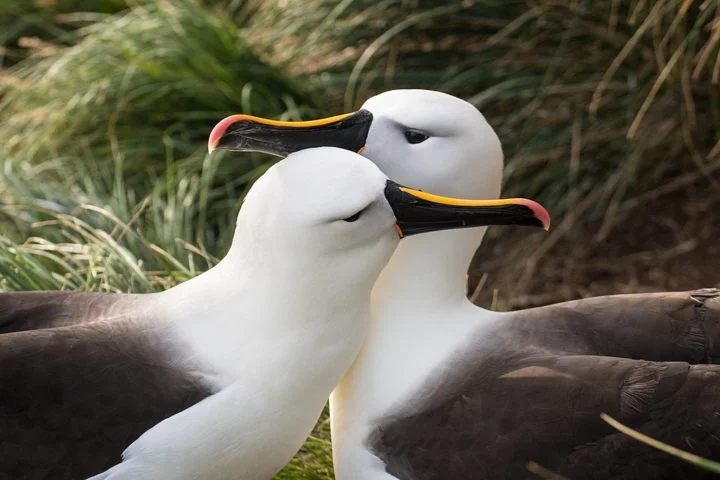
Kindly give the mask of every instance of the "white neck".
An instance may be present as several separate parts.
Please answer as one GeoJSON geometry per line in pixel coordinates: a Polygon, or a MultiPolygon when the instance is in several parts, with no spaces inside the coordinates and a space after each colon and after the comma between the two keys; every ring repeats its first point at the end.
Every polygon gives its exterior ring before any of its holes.
{"type": "Polygon", "coordinates": [[[253,256],[251,251],[233,246],[225,259],[209,271],[155,297],[152,307],[158,320],[169,326],[167,334],[177,337],[179,358],[196,374],[202,375],[219,391],[215,395],[151,429],[132,445],[129,454],[139,466],[146,458],[159,472],[172,466],[173,478],[224,479],[243,471],[243,478],[256,479],[271,478],[301,446],[319,416],[332,389],[351,364],[360,349],[370,319],[369,300],[372,281],[362,282],[350,293],[346,283],[331,277],[330,268],[304,268],[309,260],[299,255],[296,262],[286,256],[253,256]],[[197,439],[189,449],[181,442],[167,441],[187,431],[196,432],[197,439]]]}
{"type": "Polygon", "coordinates": [[[377,420],[408,399],[430,372],[462,344],[475,329],[491,325],[497,315],[472,304],[466,297],[466,273],[475,251],[485,233],[485,228],[436,232],[403,239],[373,288],[372,297],[372,316],[366,340],[358,356],[331,396],[331,425],[337,479],[387,479],[381,463],[366,450],[366,440],[377,420]]]}
{"type": "Polygon", "coordinates": [[[167,316],[176,319],[176,330],[198,358],[206,362],[209,370],[217,372],[217,380],[221,386],[240,381],[257,385],[268,393],[300,389],[319,398],[326,397],[359,350],[370,318],[368,292],[364,297],[359,286],[357,295],[349,295],[343,283],[324,278],[322,272],[307,273],[311,278],[304,279],[296,267],[289,268],[277,259],[264,258],[262,270],[236,261],[241,255],[231,251],[218,265],[203,274],[161,294],[162,308],[168,310],[167,316]]]}
{"type": "Polygon", "coordinates": [[[401,241],[390,261],[381,274],[373,290],[373,312],[384,316],[383,321],[401,321],[406,315],[388,315],[400,309],[423,307],[446,307],[448,303],[456,304],[466,302],[467,269],[478,246],[481,242],[486,231],[484,227],[471,229],[442,231],[409,237],[401,241]]]}

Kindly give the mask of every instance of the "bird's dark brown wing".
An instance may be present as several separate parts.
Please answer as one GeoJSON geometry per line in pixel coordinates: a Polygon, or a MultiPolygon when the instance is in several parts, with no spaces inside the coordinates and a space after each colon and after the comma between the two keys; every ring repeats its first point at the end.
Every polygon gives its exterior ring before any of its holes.
{"type": "Polygon", "coordinates": [[[713,478],[697,468],[640,443],[614,430],[601,420],[600,413],[604,412],[633,428],[671,444],[711,458],[720,459],[720,366],[673,362],[661,363],[599,356],[558,354],[524,343],[509,330],[484,333],[443,369],[434,373],[421,390],[393,413],[379,420],[368,442],[371,449],[386,465],[388,472],[403,480],[468,479],[511,479],[536,478],[526,471],[527,462],[533,461],[573,479],[686,479],[713,478]]]}
{"type": "Polygon", "coordinates": [[[194,404],[211,393],[201,380],[186,371],[172,354],[178,347],[162,329],[129,321],[114,321],[0,334],[0,479],[16,480],[65,479],[77,480],[96,474],[120,462],[123,450],[144,432],[162,420],[194,404]]]}
{"type": "Polygon", "coordinates": [[[130,295],[103,293],[69,292],[44,291],[40,292],[22,292],[0,293],[0,334],[14,332],[75,325],[103,320],[123,318],[124,307],[135,301],[138,295],[130,295]]]}
{"type": "Polygon", "coordinates": [[[553,351],[574,354],[600,355],[658,361],[685,361],[691,363],[716,363],[720,358],[720,291],[716,289],[702,289],[697,291],[603,296],[507,313],[508,328],[515,331],[515,335],[524,341],[553,351]]]}

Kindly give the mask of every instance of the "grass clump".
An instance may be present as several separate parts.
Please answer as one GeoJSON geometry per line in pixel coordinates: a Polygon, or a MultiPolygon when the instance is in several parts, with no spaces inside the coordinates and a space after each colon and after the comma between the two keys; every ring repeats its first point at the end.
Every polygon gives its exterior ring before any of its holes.
{"type": "Polygon", "coordinates": [[[96,161],[122,156],[124,169],[145,172],[149,166],[164,167],[167,151],[173,151],[176,159],[188,156],[203,146],[213,123],[225,115],[239,111],[255,112],[275,117],[296,117],[313,102],[307,93],[257,56],[247,44],[238,26],[227,16],[188,0],[177,2],[160,2],[142,5],[79,30],[77,44],[42,55],[36,55],[10,71],[0,108],[0,115],[4,120],[0,132],[4,139],[2,154],[11,156],[21,154],[24,161],[39,161],[60,157],[89,157],[96,161]]]}
{"type": "Polygon", "coordinates": [[[0,69],[13,65],[26,57],[29,53],[37,50],[52,49],[58,44],[71,40],[69,33],[79,27],[100,20],[106,15],[125,9],[127,5],[124,0],[39,0],[20,2],[13,0],[0,0],[0,58],[0,69]]]}
{"type": "MultiPolygon", "coordinates": [[[[59,214],[77,212],[94,227],[108,226],[97,215],[88,220],[79,205],[88,204],[103,208],[125,223],[135,216],[138,205],[151,205],[147,215],[135,219],[134,227],[150,242],[173,255],[185,255],[175,240],[185,239],[214,252],[223,252],[233,228],[238,202],[251,182],[274,161],[263,156],[245,156],[221,163],[206,157],[206,139],[215,121],[238,110],[276,118],[299,118],[305,111],[314,112],[315,100],[299,85],[261,59],[245,41],[240,28],[225,9],[210,8],[198,2],[184,0],[180,2],[155,2],[139,5],[76,31],[72,44],[37,53],[8,71],[0,88],[0,135],[4,140],[0,147],[0,164],[3,173],[0,184],[4,202],[18,204],[42,202],[59,214]]],[[[27,223],[12,221],[14,228],[5,235],[18,239],[28,234],[27,223]]],[[[46,217],[34,211],[25,214],[39,221],[46,217]]]]}

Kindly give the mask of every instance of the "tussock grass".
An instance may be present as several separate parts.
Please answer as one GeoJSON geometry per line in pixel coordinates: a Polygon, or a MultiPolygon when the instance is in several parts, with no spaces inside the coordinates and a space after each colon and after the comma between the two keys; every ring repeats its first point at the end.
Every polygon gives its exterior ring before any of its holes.
{"type": "MultiPolygon", "coordinates": [[[[120,219],[113,211],[110,205],[104,207],[82,202],[68,211],[62,205],[49,202],[37,202],[33,204],[5,204],[0,207],[2,218],[27,235],[21,242],[4,235],[0,235],[0,290],[69,290],[127,292],[149,292],[166,289],[203,271],[213,265],[217,259],[202,248],[180,239],[195,237],[198,218],[203,216],[202,203],[198,201],[203,191],[198,179],[168,197],[156,192],[134,206],[127,221],[120,219]],[[173,205],[180,202],[200,207],[184,209],[177,208],[173,205]],[[180,214],[183,218],[174,218],[174,214],[180,214]]],[[[231,238],[232,231],[222,232],[231,238]]]]}
{"type": "Polygon", "coordinates": [[[14,0],[0,0],[0,68],[10,66],[26,57],[30,52],[42,49],[52,49],[59,43],[70,41],[72,37],[69,33],[79,27],[101,19],[107,14],[115,13],[127,7],[124,0],[40,0],[21,2],[14,0]]]}
{"type": "MultiPolygon", "coordinates": [[[[237,13],[239,6],[221,9],[186,0],[139,5],[76,31],[71,45],[38,52],[8,71],[0,82],[0,162],[2,169],[0,192],[4,203],[50,205],[55,214],[77,214],[95,228],[107,228],[108,219],[95,214],[90,220],[79,206],[86,204],[105,209],[122,222],[130,222],[142,238],[173,256],[185,256],[176,239],[194,242],[202,252],[223,253],[230,238],[239,201],[251,182],[274,161],[264,156],[245,156],[221,162],[206,157],[206,138],[217,119],[242,110],[272,117],[297,118],[305,111],[314,112],[315,102],[307,92],[253,53],[229,13],[237,13]]],[[[18,241],[29,233],[27,224],[16,220],[6,235],[18,241]]],[[[129,248],[145,249],[141,241],[126,236],[129,248]]],[[[33,210],[23,214],[33,220],[46,218],[33,210]]],[[[157,268],[155,260],[145,267],[157,268]]]]}
{"type": "Polygon", "coordinates": [[[205,144],[209,128],[223,116],[241,110],[279,117],[295,117],[313,101],[297,85],[258,57],[247,44],[238,26],[226,15],[215,13],[189,0],[142,5],[79,30],[77,44],[32,57],[9,72],[0,109],[3,122],[0,132],[4,139],[2,153],[9,156],[21,153],[24,161],[39,161],[60,157],[88,157],[96,161],[121,157],[123,170],[145,172],[149,166],[163,167],[169,150],[177,160],[191,155],[205,144]]]}
{"type": "MultiPolygon", "coordinates": [[[[4,225],[3,234],[7,239],[23,244],[28,237],[40,238],[53,244],[70,241],[78,247],[91,244],[105,252],[117,251],[121,247],[147,270],[174,268],[182,264],[196,273],[192,263],[201,265],[200,271],[213,264],[212,257],[222,255],[231,241],[234,230],[234,218],[240,205],[231,184],[217,186],[217,159],[205,158],[199,170],[169,167],[162,175],[151,176],[136,188],[125,186],[121,179],[113,182],[113,171],[91,163],[78,163],[68,160],[39,164],[7,162],[4,174],[0,174],[0,191],[3,201],[0,211],[0,224],[4,225]],[[82,167],[95,167],[89,170],[82,167]]],[[[142,291],[150,285],[123,284],[123,277],[103,282],[113,291],[126,291],[134,285],[142,291]]],[[[74,268],[84,268],[74,261],[74,268]]],[[[69,284],[76,289],[82,285],[69,284]]]]}

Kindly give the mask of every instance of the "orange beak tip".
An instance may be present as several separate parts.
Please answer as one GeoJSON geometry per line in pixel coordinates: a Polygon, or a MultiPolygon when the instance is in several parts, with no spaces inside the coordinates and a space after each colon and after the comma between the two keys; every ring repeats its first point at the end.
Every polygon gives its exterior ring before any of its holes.
{"type": "Polygon", "coordinates": [[[532,214],[541,222],[543,230],[548,231],[550,227],[551,223],[551,218],[549,213],[546,208],[537,202],[536,201],[523,198],[517,198],[512,200],[518,204],[523,205],[531,210],[532,214]]]}
{"type": "Polygon", "coordinates": [[[544,230],[548,232],[551,224],[551,218],[549,212],[540,204],[532,200],[522,199],[522,203],[526,206],[532,211],[534,215],[542,224],[544,230]]]}
{"type": "Polygon", "coordinates": [[[225,133],[230,125],[240,120],[243,115],[232,115],[223,119],[215,125],[210,134],[208,141],[208,153],[212,153],[216,149],[220,139],[225,133]]]}

